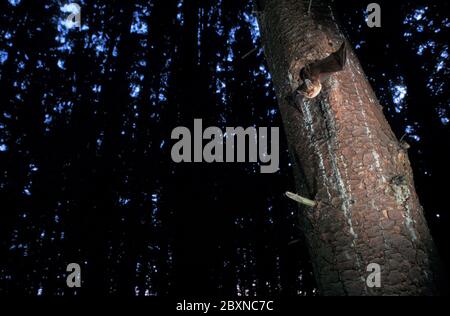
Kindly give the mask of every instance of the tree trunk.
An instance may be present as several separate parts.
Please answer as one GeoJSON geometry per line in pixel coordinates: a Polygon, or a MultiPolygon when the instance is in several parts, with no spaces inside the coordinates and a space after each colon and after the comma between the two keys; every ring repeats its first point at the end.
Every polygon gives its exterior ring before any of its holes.
{"type": "Polygon", "coordinates": [[[294,166],[297,193],[317,202],[315,207],[301,207],[301,223],[307,240],[318,288],[322,295],[432,295],[437,293],[437,286],[439,260],[418,199],[414,188],[413,177],[405,146],[398,142],[383,114],[382,109],[355,55],[348,47],[347,64],[344,70],[333,75],[323,84],[322,92],[315,99],[291,98],[293,89],[298,85],[300,69],[307,63],[324,57],[336,50],[345,39],[333,15],[332,9],[327,0],[313,0],[310,14],[308,15],[309,0],[267,0],[258,2],[258,18],[266,57],[273,79],[294,166]],[[381,287],[368,287],[366,280],[372,271],[366,271],[369,263],[378,263],[381,269],[381,287]]]}

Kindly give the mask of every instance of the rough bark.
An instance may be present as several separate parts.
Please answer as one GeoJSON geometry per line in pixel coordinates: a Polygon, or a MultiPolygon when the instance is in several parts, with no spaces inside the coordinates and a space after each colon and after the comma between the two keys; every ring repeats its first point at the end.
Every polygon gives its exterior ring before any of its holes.
{"type": "Polygon", "coordinates": [[[319,291],[323,295],[436,295],[439,260],[414,187],[413,176],[405,147],[400,144],[383,115],[382,109],[354,53],[349,48],[347,65],[344,71],[332,75],[324,84],[322,92],[317,98],[309,100],[298,97],[292,100],[292,89],[297,85],[299,71],[305,64],[326,56],[337,49],[345,39],[333,14],[332,8],[327,0],[313,0],[311,12],[307,15],[309,0],[266,0],[262,11],[257,13],[266,57],[274,83],[293,161],[297,193],[318,202],[314,208],[301,207],[301,221],[308,244],[319,291]],[[381,267],[381,287],[369,288],[365,282],[369,274],[366,270],[369,263],[378,263],[381,267]]]}

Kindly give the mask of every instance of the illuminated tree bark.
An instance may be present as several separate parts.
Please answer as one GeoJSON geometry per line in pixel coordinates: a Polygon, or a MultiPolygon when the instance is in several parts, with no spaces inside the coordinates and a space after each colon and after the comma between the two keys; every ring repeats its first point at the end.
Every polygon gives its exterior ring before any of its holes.
{"type": "Polygon", "coordinates": [[[294,166],[297,194],[317,202],[314,207],[303,206],[300,219],[305,233],[319,290],[322,295],[432,295],[437,293],[437,285],[439,260],[414,187],[413,176],[407,154],[407,144],[399,142],[385,119],[382,109],[354,53],[349,48],[346,68],[327,79],[319,96],[310,100],[292,96],[299,80],[298,73],[305,64],[324,57],[336,50],[345,39],[334,16],[329,2],[325,0],[314,0],[308,15],[309,0],[269,0],[257,2],[258,18],[261,31],[265,54],[273,79],[294,166]],[[381,287],[368,287],[366,281],[370,273],[366,268],[372,262],[381,266],[381,287]]]}

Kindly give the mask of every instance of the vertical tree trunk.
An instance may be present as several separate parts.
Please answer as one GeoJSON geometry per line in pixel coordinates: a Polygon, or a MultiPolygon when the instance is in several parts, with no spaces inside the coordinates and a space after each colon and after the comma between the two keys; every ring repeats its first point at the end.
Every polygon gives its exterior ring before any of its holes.
{"type": "Polygon", "coordinates": [[[258,5],[258,17],[266,57],[276,90],[285,129],[294,163],[294,170],[298,194],[317,201],[317,206],[313,208],[302,207],[301,219],[309,247],[319,291],[323,295],[436,295],[436,289],[438,258],[414,186],[412,172],[406,150],[394,135],[383,114],[382,109],[354,53],[349,49],[346,69],[333,75],[324,83],[321,94],[314,99],[290,98],[301,68],[307,63],[324,57],[337,49],[344,39],[327,0],[313,0],[311,11],[308,16],[309,0],[267,0],[258,5]],[[372,262],[381,266],[381,287],[368,288],[366,281],[369,274],[367,267],[372,262]]]}

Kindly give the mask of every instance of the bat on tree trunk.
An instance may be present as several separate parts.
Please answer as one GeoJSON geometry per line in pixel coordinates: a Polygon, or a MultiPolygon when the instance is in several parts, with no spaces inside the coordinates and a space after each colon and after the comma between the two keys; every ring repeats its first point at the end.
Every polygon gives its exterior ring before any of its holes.
{"type": "Polygon", "coordinates": [[[345,67],[346,61],[346,45],[344,41],[338,50],[323,59],[316,61],[312,63],[308,64],[300,70],[300,77],[303,82],[297,90],[297,92],[307,98],[315,98],[320,92],[322,88],[322,82],[326,79],[333,73],[340,71],[345,67]]]}

